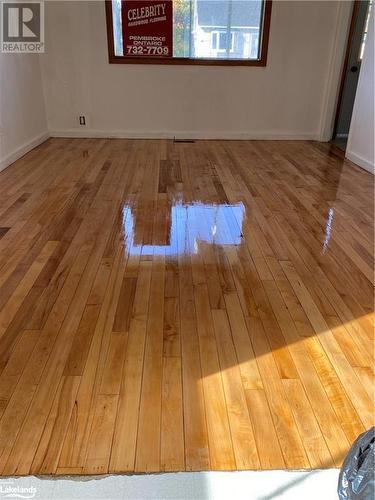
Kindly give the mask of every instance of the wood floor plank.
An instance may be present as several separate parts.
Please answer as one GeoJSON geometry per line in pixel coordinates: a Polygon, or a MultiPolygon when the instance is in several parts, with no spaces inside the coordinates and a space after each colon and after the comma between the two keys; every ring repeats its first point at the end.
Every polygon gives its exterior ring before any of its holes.
{"type": "Polygon", "coordinates": [[[265,391],[262,389],[245,389],[245,394],[250,416],[253,424],[254,432],[260,463],[263,470],[274,469],[281,469],[285,468],[285,463],[278,438],[272,418],[265,391]]]}
{"type": "MultiPolygon", "coordinates": [[[[179,270],[179,287],[181,338],[182,371],[184,418],[185,450],[185,458],[186,470],[196,471],[210,469],[210,463],[207,425],[203,390],[203,381],[197,327],[197,319],[194,298],[194,291],[192,265],[190,255],[192,251],[191,242],[186,233],[187,229],[186,213],[182,210],[176,214],[178,260],[179,270]]],[[[181,172],[183,181],[187,189],[186,195],[189,200],[192,196],[191,189],[191,179],[192,171],[188,168],[190,164],[188,151],[185,147],[181,152],[181,172]]]]}
{"type": "Polygon", "coordinates": [[[126,348],[128,333],[127,331],[123,332],[112,332],[107,353],[107,356],[100,386],[99,393],[103,395],[118,395],[120,391],[120,382],[121,384],[123,366],[126,352],[126,348]]]}
{"type": "MultiPolygon", "coordinates": [[[[95,248],[89,254],[86,266],[75,295],[75,299],[70,306],[71,313],[67,315],[62,325],[57,341],[53,347],[53,350],[45,368],[45,375],[40,385],[40,389],[33,400],[31,406],[12,451],[4,468],[4,473],[28,473],[42,431],[52,403],[51,396],[57,389],[59,381],[59,377],[62,373],[75,333],[80,321],[92,284],[92,274],[96,273],[102,253],[108,238],[111,225],[102,230],[99,219],[96,218],[96,223],[90,226],[87,237],[91,235],[96,243],[95,248]],[[25,439],[30,443],[26,454],[22,444],[25,439]],[[33,425],[28,424],[32,421],[33,425]]],[[[106,211],[103,206],[93,208],[93,216],[99,207],[110,218],[115,216],[115,208],[109,205],[105,199],[104,204],[106,211]]]]}
{"type": "MultiPolygon", "coordinates": [[[[312,468],[321,468],[334,467],[335,463],[332,458],[326,443],[322,435],[317,421],[304,392],[301,382],[297,380],[283,380],[283,385],[285,389],[287,398],[290,402],[297,426],[312,468]]],[[[336,464],[339,462],[336,458],[336,464]]]]}
{"type": "MultiPolygon", "coordinates": [[[[307,395],[306,399],[304,393],[299,390],[298,384],[295,384],[296,391],[300,393],[301,401],[301,408],[297,408],[296,401],[290,398],[292,407],[299,428],[298,422],[300,418],[301,422],[305,419],[309,420],[309,414],[313,415],[314,420],[316,418],[320,426],[320,432],[324,435],[318,448],[320,459],[309,446],[305,448],[312,466],[316,467],[319,461],[323,464],[331,462],[331,456],[328,451],[324,442],[325,439],[334,458],[334,463],[339,466],[342,462],[348,445],[345,435],[335,414],[314,367],[307,354],[299,337],[295,326],[283,302],[275,284],[267,281],[264,285],[278,321],[287,341],[290,345],[290,350],[297,368],[299,374],[299,378],[307,395]],[[307,415],[301,418],[301,410],[307,415]],[[307,397],[312,402],[310,407],[307,397]],[[324,451],[327,453],[324,458],[324,451]]],[[[311,423],[311,430],[319,428],[316,424],[311,423]]],[[[284,386],[288,391],[293,385],[284,384],[284,386]]]]}
{"type": "Polygon", "coordinates": [[[153,261],[147,329],[146,344],[145,348],[141,398],[140,405],[136,460],[136,470],[144,472],[151,471],[156,471],[160,469],[160,442],[161,420],[162,382],[163,324],[163,308],[165,273],[165,257],[161,256],[153,261]]]}
{"type": "Polygon", "coordinates": [[[170,140],[52,139],[34,149],[0,174],[0,474],[95,474],[175,471],[324,468],[340,466],[353,440],[374,424],[374,177],[337,154],[329,144],[307,141],[198,141],[181,144],[170,140]]]}
{"type": "Polygon", "coordinates": [[[249,325],[250,334],[252,338],[259,368],[261,374],[266,395],[272,416],[273,423],[279,440],[286,466],[290,468],[292,463],[299,468],[309,468],[310,464],[297,429],[289,402],[284,392],[282,381],[279,376],[275,362],[269,347],[266,343],[263,327],[260,320],[256,318],[250,318],[249,325]]]}
{"type": "Polygon", "coordinates": [[[197,325],[203,381],[203,390],[205,402],[210,454],[210,461],[213,468],[217,469],[230,470],[235,469],[235,460],[232,440],[228,417],[228,410],[226,404],[218,356],[216,341],[214,334],[212,318],[209,300],[208,289],[206,285],[196,285],[194,294],[197,319],[197,325]]]}
{"type": "Polygon", "coordinates": [[[161,470],[168,471],[185,470],[184,436],[183,427],[183,403],[182,382],[181,357],[174,357],[168,356],[163,358],[162,406],[161,427],[161,437],[160,464],[161,470]]]}
{"type": "Polygon", "coordinates": [[[6,407],[13,393],[29,359],[37,343],[40,332],[38,331],[24,331],[21,335],[0,377],[0,414],[2,414],[6,407]]]}
{"type": "Polygon", "coordinates": [[[37,278],[58,244],[56,241],[48,241],[43,249],[21,281],[14,293],[3,307],[0,314],[0,338],[5,332],[24,300],[37,278]]]}
{"type": "Polygon", "coordinates": [[[281,264],[286,274],[314,328],[315,332],[319,335],[319,339],[323,346],[328,357],[343,381],[347,391],[355,406],[359,411],[360,418],[366,427],[371,426],[373,422],[374,417],[370,402],[366,392],[361,386],[353,369],[343,354],[332,334],[332,333],[308,291],[296,274],[292,266],[287,261],[281,264]]]}
{"type": "Polygon", "coordinates": [[[127,348],[121,384],[116,424],[110,463],[110,472],[116,472],[134,470],[135,462],[139,409],[141,390],[147,322],[147,318],[151,281],[152,263],[144,260],[140,265],[137,286],[135,296],[133,313],[130,325],[127,348]]]}
{"type": "Polygon", "coordinates": [[[260,464],[251,421],[246,403],[246,399],[241,379],[240,371],[237,365],[237,360],[233,344],[228,318],[224,310],[213,310],[212,313],[220,365],[220,370],[222,374],[223,385],[226,402],[236,464],[237,469],[241,470],[252,469],[258,469],[260,464]]]}
{"type": "Polygon", "coordinates": [[[5,410],[1,420],[0,431],[0,469],[3,469],[19,433],[28,410],[29,406],[41,380],[42,374],[53,348],[59,330],[75,292],[80,279],[87,263],[87,254],[90,249],[86,247],[82,247],[78,255],[75,262],[71,269],[65,285],[62,290],[60,300],[55,306],[45,328],[39,332],[39,337],[34,349],[33,354],[28,360],[24,370],[12,396],[5,410]]]}
{"type": "Polygon", "coordinates": [[[181,330],[182,356],[182,366],[184,397],[183,401],[184,405],[185,454],[186,458],[186,469],[196,471],[209,469],[210,465],[207,426],[206,419],[201,366],[199,352],[196,312],[194,302],[192,277],[190,260],[180,256],[179,263],[181,267],[180,276],[181,330]]]}
{"type": "Polygon", "coordinates": [[[94,416],[89,439],[89,443],[86,461],[83,470],[83,474],[103,474],[107,473],[110,459],[111,448],[118,402],[118,395],[99,395],[96,401],[94,416]]]}
{"type": "Polygon", "coordinates": [[[84,467],[86,458],[93,417],[93,410],[101,382],[102,373],[99,369],[100,360],[102,360],[101,365],[104,369],[107,352],[105,339],[109,342],[122,281],[127,258],[123,253],[121,246],[116,249],[111,272],[102,302],[99,316],[96,325],[83,373],[76,400],[76,404],[69,425],[59,463],[59,467],[84,467]]]}
{"type": "Polygon", "coordinates": [[[31,466],[31,473],[37,472],[43,474],[52,474],[56,472],[57,467],[65,436],[73,408],[81,377],[71,376],[66,377],[62,377],[60,385],[55,397],[51,411],[48,417],[47,421],[31,466]]]}

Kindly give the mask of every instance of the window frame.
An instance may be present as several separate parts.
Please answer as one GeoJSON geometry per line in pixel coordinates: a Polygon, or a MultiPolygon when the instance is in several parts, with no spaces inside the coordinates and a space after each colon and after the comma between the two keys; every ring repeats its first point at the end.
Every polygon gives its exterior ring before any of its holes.
{"type": "Polygon", "coordinates": [[[115,55],[112,10],[112,0],[104,0],[106,15],[107,36],[109,64],[142,64],[185,65],[199,65],[222,66],[251,66],[264,67],[267,65],[267,61],[269,38],[272,4],[272,0],[264,0],[264,9],[262,17],[259,58],[250,60],[232,59],[207,59],[177,58],[173,57],[167,58],[124,56],[119,56],[115,55]]]}

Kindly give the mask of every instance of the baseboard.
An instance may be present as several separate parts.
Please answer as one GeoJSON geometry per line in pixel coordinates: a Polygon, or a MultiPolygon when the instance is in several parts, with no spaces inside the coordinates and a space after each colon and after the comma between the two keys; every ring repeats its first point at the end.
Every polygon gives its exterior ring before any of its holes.
{"type": "Polygon", "coordinates": [[[49,132],[45,132],[35,137],[31,140],[25,143],[1,160],[0,161],[0,172],[6,168],[30,151],[47,140],[50,136],[49,132]]]}
{"type": "Polygon", "coordinates": [[[62,130],[50,130],[50,137],[85,138],[112,138],[135,139],[171,139],[176,138],[180,139],[235,140],[319,140],[319,135],[308,133],[304,134],[289,132],[285,133],[273,132],[257,132],[225,131],[181,131],[177,132],[173,131],[139,131],[139,132],[123,130],[105,130],[87,129],[83,130],[75,129],[66,129],[62,130]]]}
{"type": "Polygon", "coordinates": [[[375,165],[362,157],[352,152],[346,151],[346,158],[367,171],[373,174],[374,176],[375,172],[375,165]]]}

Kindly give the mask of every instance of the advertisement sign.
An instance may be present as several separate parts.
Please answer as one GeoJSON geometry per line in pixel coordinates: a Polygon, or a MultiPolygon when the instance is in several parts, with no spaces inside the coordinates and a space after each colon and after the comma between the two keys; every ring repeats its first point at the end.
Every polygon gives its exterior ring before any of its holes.
{"type": "Polygon", "coordinates": [[[147,57],[168,58],[173,57],[173,0],[122,0],[122,22],[123,38],[124,56],[135,57],[147,57]]]}
{"type": "Polygon", "coordinates": [[[44,2],[40,1],[12,1],[0,1],[0,51],[6,53],[44,53],[44,2]]]}

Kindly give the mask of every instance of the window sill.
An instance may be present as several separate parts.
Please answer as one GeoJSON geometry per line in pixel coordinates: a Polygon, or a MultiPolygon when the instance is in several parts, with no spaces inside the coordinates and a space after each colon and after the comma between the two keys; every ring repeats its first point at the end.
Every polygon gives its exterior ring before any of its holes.
{"type": "Polygon", "coordinates": [[[209,59],[200,59],[178,58],[136,57],[116,56],[112,56],[108,59],[110,64],[140,64],[173,65],[196,65],[219,66],[248,66],[265,67],[267,62],[266,59],[243,60],[235,59],[231,60],[209,59]]]}

